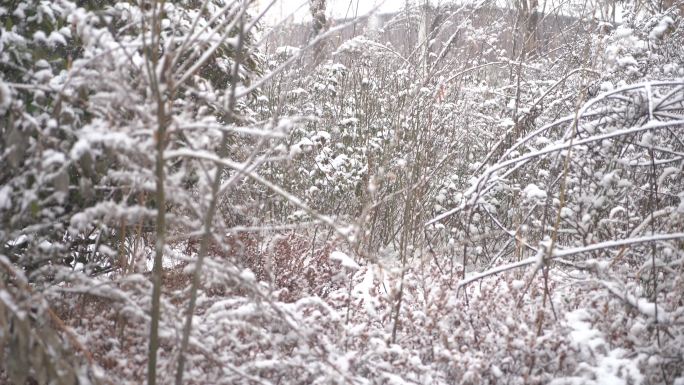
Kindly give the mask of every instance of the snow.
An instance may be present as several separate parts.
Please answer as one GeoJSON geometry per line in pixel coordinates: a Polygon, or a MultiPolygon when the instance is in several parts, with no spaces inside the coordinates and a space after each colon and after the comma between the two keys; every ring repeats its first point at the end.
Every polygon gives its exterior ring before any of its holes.
{"type": "Polygon", "coordinates": [[[351,257],[344,253],[340,251],[334,251],[330,254],[329,259],[332,260],[337,261],[344,267],[352,270],[356,270],[361,267],[351,257]]]}
{"type": "Polygon", "coordinates": [[[340,154],[331,161],[331,164],[334,169],[339,169],[343,167],[349,159],[347,155],[343,154],[340,154]]]}
{"type": "Polygon", "coordinates": [[[331,134],[325,131],[318,131],[315,135],[311,137],[311,141],[318,143],[325,144],[330,142],[331,138],[331,134]]]}
{"type": "Polygon", "coordinates": [[[12,94],[9,86],[0,79],[0,115],[10,108],[12,100],[12,94]]]}
{"type": "Polygon", "coordinates": [[[52,150],[46,150],[43,159],[43,166],[47,168],[53,165],[61,165],[66,162],[66,158],[63,153],[52,150]]]}
{"type": "Polygon", "coordinates": [[[48,45],[54,47],[58,45],[66,46],[67,42],[65,38],[61,33],[53,30],[47,39],[48,45]]]}
{"type": "Polygon", "coordinates": [[[11,191],[9,187],[7,186],[4,186],[0,187],[0,210],[7,209],[11,208],[12,204],[11,197],[11,191]]]}
{"type": "Polygon", "coordinates": [[[562,208],[560,213],[562,218],[567,219],[572,218],[574,214],[573,210],[567,207],[564,207],[562,208]]]}
{"type": "Polygon", "coordinates": [[[300,141],[290,147],[290,157],[294,157],[302,153],[309,152],[315,144],[308,138],[302,138],[300,141]]]}
{"type": "Polygon", "coordinates": [[[15,239],[9,241],[6,243],[10,246],[19,246],[28,243],[30,240],[28,236],[24,234],[21,235],[15,239]]]}
{"type": "Polygon", "coordinates": [[[541,199],[545,199],[547,196],[546,192],[538,187],[537,185],[533,184],[529,184],[523,191],[525,197],[529,200],[541,199]]]}
{"type": "Polygon", "coordinates": [[[513,280],[511,284],[514,290],[520,290],[524,288],[525,284],[526,283],[522,280],[513,280]]]}
{"type": "Polygon", "coordinates": [[[679,168],[675,167],[666,167],[661,174],[658,179],[658,186],[662,186],[664,182],[667,177],[678,174],[680,172],[679,168]]]}
{"type": "Polygon", "coordinates": [[[341,120],[340,123],[341,126],[353,126],[357,125],[359,120],[358,118],[353,118],[346,118],[341,120]]]}
{"type": "Polygon", "coordinates": [[[600,84],[600,90],[603,92],[607,92],[611,91],[616,87],[609,81],[605,81],[600,84]]]}
{"type": "Polygon", "coordinates": [[[74,144],[70,152],[70,158],[73,160],[78,160],[86,153],[90,151],[90,145],[87,140],[81,139],[74,144]]]}
{"type": "MultiPolygon", "coordinates": [[[[644,383],[679,342],[666,336],[656,351],[654,322],[662,322],[674,333],[681,314],[676,271],[682,266],[679,205],[684,213],[680,166],[681,160],[658,152],[655,168],[622,167],[630,163],[649,166],[647,153],[638,142],[675,152],[681,123],[678,105],[662,98],[680,99],[681,82],[638,84],[613,64],[637,65],[649,79],[665,77],[658,67],[660,41],[650,44],[649,56],[639,50],[646,36],[671,38],[662,15],[633,30],[598,36],[588,58],[598,74],[569,78],[573,73],[530,56],[525,68],[525,87],[517,87],[496,70],[466,76],[455,71],[489,62],[487,57],[468,59],[450,50],[445,67],[436,61],[432,81],[420,73],[420,55],[404,55],[406,46],[394,50],[379,32],[348,44],[349,68],[329,62],[308,66],[309,55],[281,74],[273,69],[255,109],[252,97],[236,100],[241,118],[228,121],[214,111],[225,103],[226,89],[198,69],[186,83],[171,84],[163,74],[163,60],[151,73],[140,68],[147,62],[134,28],[112,36],[119,24],[133,26],[140,15],[126,10],[127,20],[103,23],[82,8],[64,30],[36,35],[41,45],[60,46],[73,39],[83,42],[84,57],[75,57],[71,69],[54,61],[32,60],[26,69],[37,76],[0,83],[0,94],[16,93],[12,114],[41,150],[28,155],[26,167],[0,187],[0,217],[12,207],[11,228],[0,230],[12,258],[61,257],[72,246],[89,252],[95,248],[70,241],[96,234],[105,263],[122,252],[144,274],[156,241],[154,219],[163,203],[155,200],[155,144],[161,143],[149,79],[158,72],[160,96],[174,86],[183,92],[168,101],[169,129],[164,168],[169,211],[163,268],[183,268],[173,261],[189,262],[184,271],[192,273],[202,224],[209,223],[217,238],[206,261],[187,372],[199,383],[235,383],[245,369],[244,382],[313,379],[321,383],[390,381],[394,383],[547,383],[560,376],[558,383],[607,384],[644,383]],[[53,202],[54,178],[68,168],[89,182],[83,206],[53,202]],[[505,106],[517,88],[517,112],[543,111],[538,121],[508,142],[500,137],[513,123],[505,106]],[[262,130],[281,134],[263,141],[239,140],[220,150],[217,141],[228,130],[254,134],[262,130]],[[571,108],[587,80],[594,87],[604,80],[594,108],[571,108]],[[221,187],[220,216],[208,223],[213,174],[232,181],[221,187]],[[656,266],[662,295],[655,304],[638,281],[656,266]],[[249,247],[225,253],[222,234],[248,231],[249,247]],[[445,106],[415,100],[416,93],[428,93],[438,84],[447,87],[445,106]],[[652,122],[622,122],[622,104],[640,114],[648,101],[652,122]],[[419,222],[444,210],[463,213],[423,229],[419,222]],[[558,208],[562,221],[553,251],[548,240],[558,208]],[[540,289],[549,280],[556,319],[540,289]],[[573,157],[562,185],[559,172],[570,153],[573,157]],[[652,203],[647,189],[657,177],[659,189],[652,203]],[[21,111],[27,99],[39,103],[37,111],[21,111]],[[102,154],[95,168],[80,162],[102,154]],[[58,112],[48,100],[63,94],[58,112]],[[558,193],[564,184],[568,188],[562,208],[558,193]],[[570,120],[555,120],[565,110],[574,113],[570,120]],[[658,255],[650,262],[650,246],[657,247],[658,255]],[[26,247],[14,247],[22,233],[26,247]],[[617,284],[606,291],[601,280],[617,284]],[[542,264],[547,275],[533,275],[542,264]],[[277,113],[263,103],[278,103],[277,113]],[[268,238],[283,239],[276,248],[268,238]],[[644,346],[651,356],[638,357],[644,346]],[[537,314],[549,316],[535,325],[537,314]],[[609,59],[598,57],[605,46],[609,59]],[[359,245],[364,257],[351,252],[359,245]],[[640,93],[639,103],[626,103],[640,93]],[[656,211],[639,207],[648,202],[656,211]],[[364,184],[375,194],[363,194],[364,184]]],[[[118,290],[126,301],[121,315],[142,326],[149,317],[150,276],[143,274],[135,281],[128,273],[92,278],[82,274],[90,264],[80,265],[72,274],[84,290],[118,290]]],[[[162,290],[164,347],[178,339],[188,293],[186,286],[162,290]]],[[[146,340],[145,330],[128,329],[124,357],[139,374],[146,358],[134,350],[146,340]]],[[[79,326],[94,321],[85,317],[72,324],[85,346],[101,349],[99,331],[79,326]]],[[[192,20],[179,29],[162,12],[160,21],[171,46],[183,40],[192,20]]],[[[218,19],[194,29],[201,41],[224,21],[212,1],[206,13],[218,19]]],[[[200,42],[170,58],[187,58],[191,67],[210,43],[200,42]]],[[[462,37],[490,42],[496,55],[499,34],[478,29],[462,37]]],[[[237,86],[242,94],[266,84],[248,76],[237,86]]],[[[0,299],[17,301],[18,285],[0,291],[0,299]]],[[[74,286],[69,283],[45,289],[49,299],[74,286]]],[[[277,55],[300,55],[299,47],[277,47],[277,55]]],[[[215,69],[226,72],[235,62],[219,58],[215,69]]],[[[119,306],[103,309],[102,318],[119,317],[119,306]]],[[[408,11],[400,16],[411,26],[420,21],[408,11]]],[[[0,255],[2,265],[14,269],[15,263],[0,255]]],[[[164,353],[159,364],[166,367],[173,358],[164,353]]],[[[270,50],[266,66],[279,63],[270,50]]],[[[34,294],[37,300],[44,290],[39,280],[34,294]]]]}
{"type": "Polygon", "coordinates": [[[240,277],[245,281],[250,282],[254,282],[256,279],[256,275],[249,269],[245,269],[241,272],[240,277]]]}
{"type": "Polygon", "coordinates": [[[614,218],[617,214],[622,212],[626,212],[626,210],[621,206],[617,206],[613,208],[612,208],[609,214],[609,218],[614,218]]]}
{"type": "Polygon", "coordinates": [[[598,331],[592,328],[590,321],[591,321],[591,316],[586,309],[580,309],[567,313],[565,316],[567,324],[572,330],[570,333],[570,338],[573,344],[576,348],[581,349],[584,347],[589,347],[592,351],[606,344],[602,334],[598,331]]]}
{"type": "Polygon", "coordinates": [[[333,71],[334,72],[343,73],[347,71],[348,70],[346,66],[344,64],[340,63],[334,63],[331,67],[331,68],[333,71]]]}
{"type": "Polygon", "coordinates": [[[297,55],[301,50],[302,49],[296,47],[290,46],[281,46],[277,48],[276,49],[276,55],[284,56],[289,57],[297,55]]]}
{"type": "Polygon", "coordinates": [[[498,125],[505,128],[512,127],[516,124],[515,123],[511,118],[504,118],[499,121],[498,125]]]}
{"type": "Polygon", "coordinates": [[[373,266],[370,266],[366,269],[363,280],[353,288],[352,293],[353,296],[362,300],[363,304],[368,315],[372,317],[376,317],[376,301],[372,294],[375,289],[374,280],[373,266]]]}
{"type": "Polygon", "coordinates": [[[47,37],[44,31],[38,30],[40,31],[36,31],[33,36],[33,40],[37,43],[46,43],[47,41],[47,37]]]}
{"type": "MultiPolygon", "coordinates": [[[[571,330],[569,337],[574,347],[579,350],[586,358],[578,367],[578,372],[590,372],[597,382],[586,382],[586,378],[582,383],[609,385],[618,385],[639,384],[643,383],[643,376],[640,372],[638,367],[627,355],[628,351],[618,348],[611,351],[602,333],[592,327],[592,317],[587,309],[580,309],[566,313],[565,323],[571,330]]],[[[552,384],[568,383],[562,380],[552,381],[552,384]]]]}
{"type": "Polygon", "coordinates": [[[358,36],[346,41],[339,46],[337,50],[333,52],[333,56],[347,53],[348,54],[362,54],[367,55],[376,48],[378,44],[371,40],[370,40],[363,36],[358,36]]]}
{"type": "Polygon", "coordinates": [[[59,29],[59,33],[68,38],[72,37],[71,36],[71,31],[70,29],[66,27],[63,27],[59,29]]]}
{"type": "Polygon", "coordinates": [[[670,27],[670,26],[674,24],[674,20],[668,16],[664,16],[658,23],[651,31],[649,34],[649,39],[653,41],[658,40],[663,38],[663,37],[670,27]]]}
{"type": "Polygon", "coordinates": [[[21,319],[26,315],[24,311],[20,309],[14,302],[12,296],[8,292],[4,290],[0,290],[0,302],[2,302],[3,306],[9,308],[17,317],[21,319]]]}
{"type": "Polygon", "coordinates": [[[618,58],[617,60],[617,64],[621,67],[635,66],[635,67],[639,65],[635,58],[631,55],[626,55],[626,56],[618,58]]]}

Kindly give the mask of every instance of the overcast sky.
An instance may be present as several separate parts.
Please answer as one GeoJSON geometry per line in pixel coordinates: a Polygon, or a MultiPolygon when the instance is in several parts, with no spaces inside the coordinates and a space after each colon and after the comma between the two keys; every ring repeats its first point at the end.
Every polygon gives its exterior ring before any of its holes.
{"type": "MultiPolygon", "coordinates": [[[[326,0],[326,15],[329,17],[339,18],[352,17],[356,14],[359,16],[366,14],[377,6],[380,13],[393,12],[404,6],[407,0],[326,0]]],[[[281,20],[299,8],[299,11],[294,15],[296,22],[310,18],[308,0],[277,0],[275,4],[270,11],[268,19],[271,22],[281,20]]],[[[259,0],[262,5],[270,3],[270,0],[259,0]]],[[[408,0],[412,4],[417,0],[408,0]]]]}
{"type": "MultiPolygon", "coordinates": [[[[326,0],[326,14],[329,18],[350,18],[355,16],[361,16],[366,14],[378,6],[378,13],[382,13],[395,12],[401,9],[408,3],[414,5],[418,3],[422,3],[426,0],[326,0]]],[[[270,24],[276,23],[294,13],[292,21],[297,22],[308,21],[311,17],[309,11],[309,0],[277,0],[266,17],[266,22],[270,24]]],[[[539,5],[542,9],[547,9],[544,4],[549,1],[548,9],[552,9],[558,12],[558,5],[562,3],[566,5],[570,3],[582,5],[585,0],[540,0],[539,5]]],[[[597,4],[605,0],[589,0],[590,8],[595,7],[598,13],[597,4]]],[[[433,5],[446,3],[453,0],[427,0],[433,5]]],[[[621,19],[621,8],[618,4],[618,11],[616,13],[618,23],[621,19]]],[[[571,14],[574,12],[572,6],[569,11],[564,7],[559,12],[564,13],[568,12],[571,14]]],[[[268,4],[273,0],[258,0],[261,6],[268,4]]],[[[600,17],[600,13],[594,16],[600,17]]]]}

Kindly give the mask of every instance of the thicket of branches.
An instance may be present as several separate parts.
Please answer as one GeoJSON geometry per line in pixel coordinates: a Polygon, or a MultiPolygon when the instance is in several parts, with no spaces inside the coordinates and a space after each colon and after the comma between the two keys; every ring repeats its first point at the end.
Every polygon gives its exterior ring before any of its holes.
{"type": "Polygon", "coordinates": [[[407,6],[397,14],[332,23],[326,16],[326,1],[311,0],[312,27],[261,24],[270,7],[255,8],[250,1],[123,1],[15,0],[0,8],[0,382],[51,384],[96,383],[356,384],[547,383],[559,384],[684,383],[684,31],[682,1],[609,3],[495,2],[407,6]]]}

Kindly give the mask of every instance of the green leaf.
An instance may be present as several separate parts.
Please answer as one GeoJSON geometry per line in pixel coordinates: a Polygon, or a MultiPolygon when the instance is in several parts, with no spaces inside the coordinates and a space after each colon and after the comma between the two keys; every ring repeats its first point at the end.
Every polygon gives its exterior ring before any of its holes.
{"type": "Polygon", "coordinates": [[[33,201],[32,201],[30,206],[31,214],[33,217],[37,217],[38,216],[40,211],[40,207],[37,201],[35,200],[33,201]]]}

